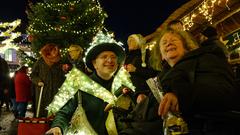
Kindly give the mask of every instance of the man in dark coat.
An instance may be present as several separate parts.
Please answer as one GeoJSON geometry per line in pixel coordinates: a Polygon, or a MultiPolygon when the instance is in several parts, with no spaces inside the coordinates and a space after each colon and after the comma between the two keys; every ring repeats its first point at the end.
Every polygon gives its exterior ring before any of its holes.
{"type": "MultiPolygon", "coordinates": [[[[112,132],[112,128],[109,129],[108,126],[116,125],[115,122],[110,122],[109,125],[105,127],[105,123],[111,113],[106,111],[108,107],[106,100],[107,96],[106,94],[112,90],[110,95],[114,96],[114,86],[116,86],[117,81],[115,79],[123,62],[125,58],[125,53],[122,47],[114,43],[103,43],[93,47],[87,52],[86,57],[86,63],[87,67],[94,71],[90,78],[86,77],[86,79],[82,80],[76,80],[81,82],[85,85],[81,85],[80,93],[76,88],[70,92],[76,91],[75,97],[70,99],[56,114],[56,116],[52,124],[52,128],[46,133],[53,133],[54,135],[58,134],[62,134],[66,132],[66,130],[69,126],[70,119],[72,126],[77,133],[78,129],[80,133],[85,131],[86,134],[94,134],[105,135],[110,134],[112,135],[116,133],[114,129],[114,132],[112,132]],[[82,106],[86,114],[87,120],[82,120],[85,118],[78,116],[80,117],[76,117],[72,114],[80,114],[79,110],[78,112],[79,105],[83,105],[82,106]],[[79,125],[73,124],[75,120],[80,121],[79,125]],[[99,93],[96,91],[102,91],[99,93]],[[88,131],[85,130],[87,128],[88,131]]],[[[80,73],[76,75],[82,77],[80,78],[85,78],[86,75],[80,73]]],[[[57,96],[55,99],[57,105],[57,96]]],[[[55,103],[54,102],[50,104],[50,106],[55,103]]],[[[127,78],[121,78],[125,80],[127,78]]]]}
{"type": "Polygon", "coordinates": [[[219,39],[219,38],[216,28],[215,28],[212,26],[208,26],[203,30],[202,35],[204,35],[207,39],[201,43],[201,46],[207,46],[211,45],[216,46],[222,49],[222,50],[227,58],[229,57],[229,52],[226,47],[219,39]]]}

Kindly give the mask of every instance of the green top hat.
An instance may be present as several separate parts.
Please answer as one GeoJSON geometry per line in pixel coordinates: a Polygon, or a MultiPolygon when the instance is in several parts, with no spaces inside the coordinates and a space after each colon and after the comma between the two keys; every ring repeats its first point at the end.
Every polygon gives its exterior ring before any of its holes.
{"type": "Polygon", "coordinates": [[[118,59],[118,64],[122,65],[125,59],[125,55],[126,57],[124,49],[119,45],[115,43],[102,43],[98,45],[96,45],[94,46],[89,49],[85,57],[85,62],[88,68],[92,70],[95,70],[93,66],[92,62],[101,52],[106,51],[111,51],[115,53],[118,59]]]}

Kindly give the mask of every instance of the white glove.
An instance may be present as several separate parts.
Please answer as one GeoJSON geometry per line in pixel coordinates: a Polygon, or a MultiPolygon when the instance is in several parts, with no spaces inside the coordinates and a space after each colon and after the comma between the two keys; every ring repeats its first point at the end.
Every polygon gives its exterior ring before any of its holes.
{"type": "Polygon", "coordinates": [[[42,87],[43,85],[44,87],[44,83],[42,82],[38,82],[38,86],[42,87]]]}

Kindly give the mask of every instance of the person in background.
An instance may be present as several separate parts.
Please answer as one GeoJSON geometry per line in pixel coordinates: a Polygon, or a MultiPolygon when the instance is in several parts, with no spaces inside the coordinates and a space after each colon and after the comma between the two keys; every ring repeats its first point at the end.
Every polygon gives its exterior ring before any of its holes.
{"type": "Polygon", "coordinates": [[[224,53],[226,58],[230,57],[229,56],[229,52],[224,44],[220,41],[216,28],[212,26],[208,26],[200,33],[205,37],[206,41],[205,39],[201,44],[201,46],[207,46],[211,45],[213,46],[217,46],[222,49],[222,50],[224,53]]]}
{"type": "Polygon", "coordinates": [[[150,90],[146,82],[147,79],[153,77],[157,75],[158,73],[157,71],[152,69],[149,65],[149,51],[145,45],[146,42],[143,36],[139,34],[133,34],[128,37],[128,42],[127,40],[128,46],[128,53],[125,62],[125,69],[130,73],[131,77],[131,79],[135,87],[136,87],[135,98],[138,104],[141,100],[142,100],[149,94],[150,90]]]}
{"type": "Polygon", "coordinates": [[[12,107],[11,105],[11,110],[13,113],[15,118],[19,117],[18,116],[17,109],[16,97],[15,86],[14,82],[15,84],[14,80],[15,82],[15,78],[17,71],[15,71],[13,76],[11,77],[9,85],[9,96],[11,101],[12,107]]]}
{"type": "MultiPolygon", "coordinates": [[[[110,95],[114,96],[116,91],[115,91],[117,87],[113,88],[115,87],[119,80],[116,80],[118,72],[120,72],[125,58],[125,53],[122,47],[115,43],[102,43],[93,47],[87,52],[86,57],[86,63],[87,67],[94,71],[90,76],[90,78],[85,80],[84,86],[81,86],[81,90],[75,89],[76,93],[74,97],[69,97],[68,101],[56,114],[51,126],[52,128],[46,133],[55,135],[66,134],[66,131],[73,130],[76,135],[80,132],[92,132],[86,134],[114,135],[118,132],[115,126],[116,123],[113,121],[108,121],[111,115],[111,111],[108,111],[108,104],[106,101],[107,96],[106,94],[112,90],[110,95]],[[85,111],[87,120],[77,114],[82,114],[81,109],[77,109],[82,105],[82,107],[85,111]],[[67,130],[70,122],[70,126],[71,130],[67,130]],[[97,98],[98,91],[101,93],[97,98]],[[104,125],[106,121],[106,126],[104,125]],[[103,98],[101,95],[104,95],[103,98]]],[[[120,83],[119,87],[122,91],[121,86],[128,86],[125,84],[120,83]]],[[[84,74],[80,77],[84,79],[84,74]]],[[[128,80],[124,76],[123,80],[128,80]]],[[[126,94],[123,89],[122,93],[123,92],[126,94]]],[[[80,73],[77,74],[80,76],[80,73]]]]}
{"type": "Polygon", "coordinates": [[[83,61],[83,50],[81,46],[79,45],[72,44],[68,49],[69,59],[72,65],[71,64],[72,68],[74,66],[80,70],[86,73],[87,71],[87,70],[83,61]]]}
{"type": "MultiPolygon", "coordinates": [[[[2,109],[2,107],[4,104],[5,102],[6,106],[6,110],[8,111],[10,110],[9,105],[9,80],[10,80],[9,71],[8,63],[0,56],[0,98],[1,102],[0,106],[2,109]]],[[[1,112],[1,111],[0,109],[0,114],[1,112]]]]}
{"type": "MultiPolygon", "coordinates": [[[[46,108],[47,106],[52,100],[54,96],[57,92],[59,87],[61,86],[65,79],[65,74],[63,70],[62,69],[62,65],[60,62],[60,52],[57,44],[52,43],[48,43],[42,47],[40,51],[41,53],[41,58],[34,63],[30,77],[35,87],[35,94],[34,92],[35,98],[35,105],[37,106],[41,87],[43,87],[43,91],[41,104],[40,108],[39,117],[47,117],[47,112],[46,108]]],[[[34,107],[35,108],[37,109],[37,107],[34,107]]],[[[36,114],[36,109],[35,112],[36,114]]]]}
{"type": "MultiPolygon", "coordinates": [[[[9,70],[9,68],[7,63],[0,55],[0,103],[1,101],[0,108],[0,115],[1,117],[2,109],[2,105],[3,105],[5,101],[5,97],[4,96],[6,91],[7,93],[8,86],[9,70]]],[[[2,129],[1,125],[0,127],[0,131],[2,129]]]]}
{"type": "Polygon", "coordinates": [[[32,100],[31,93],[31,81],[28,75],[27,76],[28,68],[29,67],[23,66],[17,71],[17,72],[15,76],[15,80],[14,80],[16,95],[17,111],[17,117],[25,117],[26,112],[27,110],[28,102],[32,100]]]}
{"type": "Polygon", "coordinates": [[[190,38],[188,33],[184,31],[178,31],[168,28],[159,35],[159,42],[155,45],[153,58],[166,61],[170,68],[167,70],[161,73],[160,79],[160,83],[164,93],[163,99],[160,103],[158,112],[160,116],[164,117],[169,111],[174,112],[181,112],[183,118],[188,122],[189,134],[231,134],[230,131],[233,125],[224,124],[222,121],[218,121],[213,118],[217,117],[217,114],[239,109],[240,102],[238,100],[239,96],[234,81],[233,73],[226,59],[222,59],[220,56],[225,54],[216,46],[210,46],[198,47],[195,41],[191,41],[194,38],[190,38]],[[195,117],[205,113],[203,112],[208,112],[216,115],[207,119],[199,119],[195,117]]]}
{"type": "Polygon", "coordinates": [[[68,55],[69,53],[71,63],[75,65],[77,68],[79,64],[80,66],[79,70],[80,69],[84,68],[82,66],[84,65],[83,60],[83,50],[81,46],[79,45],[72,44],[68,49],[68,55]]]}
{"type": "Polygon", "coordinates": [[[179,20],[173,20],[169,22],[167,26],[168,27],[175,30],[184,31],[183,23],[179,20]]]}

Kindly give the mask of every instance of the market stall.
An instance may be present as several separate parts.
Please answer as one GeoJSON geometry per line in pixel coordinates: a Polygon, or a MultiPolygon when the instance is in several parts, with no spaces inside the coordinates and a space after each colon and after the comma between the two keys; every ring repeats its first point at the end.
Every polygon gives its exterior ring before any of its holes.
{"type": "MultiPolygon", "coordinates": [[[[234,38],[236,43],[237,37],[236,39],[236,34],[234,35],[233,33],[238,30],[240,29],[240,1],[238,0],[200,0],[198,1],[194,0],[190,0],[190,1],[186,3],[176,10],[157,28],[155,32],[147,36],[149,40],[155,36],[150,36],[157,32],[161,30],[162,27],[167,25],[170,21],[175,20],[180,20],[183,22],[185,29],[189,31],[194,35],[198,34],[202,29],[205,25],[210,25],[208,24],[215,26],[217,29],[219,34],[223,36],[223,40],[233,40],[233,38],[229,37],[229,35],[235,36],[234,38]],[[228,38],[230,39],[225,39],[228,38]]],[[[232,41],[228,43],[225,41],[226,45],[232,46],[231,45],[233,41],[232,41]]]]}

